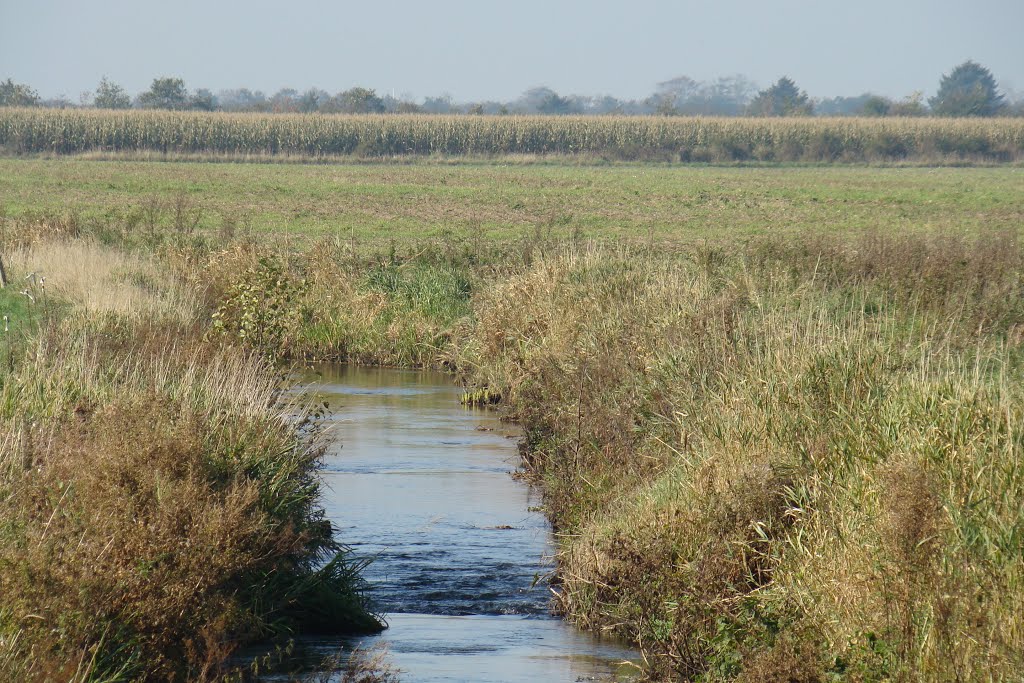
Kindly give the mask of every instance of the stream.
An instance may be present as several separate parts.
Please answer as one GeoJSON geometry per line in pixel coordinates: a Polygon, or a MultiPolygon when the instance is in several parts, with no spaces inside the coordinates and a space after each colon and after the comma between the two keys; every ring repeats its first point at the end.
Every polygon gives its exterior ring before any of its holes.
{"type": "MultiPolygon", "coordinates": [[[[389,628],[380,635],[350,641],[347,646],[385,644],[404,681],[544,682],[604,680],[628,680],[637,654],[617,643],[595,638],[550,615],[547,577],[554,548],[550,528],[541,511],[538,493],[509,474],[518,467],[517,429],[488,411],[460,406],[458,386],[441,373],[321,364],[304,378],[318,397],[329,402],[332,445],[322,466],[325,511],[356,556],[374,558],[365,573],[375,607],[386,615],[389,628]]],[[[326,650],[337,649],[337,639],[320,644],[326,650]]]]}

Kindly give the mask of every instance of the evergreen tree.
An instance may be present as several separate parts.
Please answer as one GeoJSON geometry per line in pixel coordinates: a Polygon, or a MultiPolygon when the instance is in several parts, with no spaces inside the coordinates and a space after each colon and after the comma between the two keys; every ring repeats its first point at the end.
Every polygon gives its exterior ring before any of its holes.
{"type": "Polygon", "coordinates": [[[793,80],[784,76],[767,89],[760,91],[751,103],[749,109],[750,114],[756,116],[791,116],[810,115],[813,111],[813,107],[806,93],[801,91],[793,80]]]}
{"type": "Polygon", "coordinates": [[[996,82],[990,71],[976,62],[968,60],[954,68],[952,72],[942,77],[938,93],[928,101],[935,114],[941,116],[965,117],[970,116],[993,116],[999,113],[1004,105],[1004,96],[999,93],[996,82]]]}

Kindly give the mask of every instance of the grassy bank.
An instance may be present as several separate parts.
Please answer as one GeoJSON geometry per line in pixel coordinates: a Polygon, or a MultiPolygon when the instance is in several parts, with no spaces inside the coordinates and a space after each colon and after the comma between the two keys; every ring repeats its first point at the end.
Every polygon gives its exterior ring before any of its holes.
{"type": "Polygon", "coordinates": [[[325,156],[350,155],[366,157],[501,155],[594,155],[610,159],[687,162],[760,161],[771,162],[802,161],[844,162],[922,160],[941,163],[969,161],[1018,161],[1024,153],[1024,125],[1017,119],[865,118],[726,118],[579,116],[511,116],[495,117],[407,115],[285,115],[142,111],[85,111],[11,108],[0,111],[0,148],[10,154],[43,153],[72,154],[92,151],[277,155],[314,159],[325,156]]]}
{"type": "MultiPolygon", "coordinates": [[[[141,302],[109,311],[108,298],[68,290],[60,298],[99,319],[132,317],[156,296],[172,325],[151,311],[146,334],[115,334],[107,322],[91,338],[159,352],[185,338],[187,348],[263,364],[310,357],[450,368],[466,385],[470,397],[486,395],[525,427],[524,466],[544,490],[545,507],[559,534],[558,607],[583,626],[622,634],[640,644],[655,679],[721,681],[1013,681],[1024,664],[1023,479],[1020,467],[1024,250],[1019,239],[1021,211],[1016,169],[592,169],[243,167],[156,165],[119,179],[119,165],[7,160],[19,199],[4,221],[5,235],[36,234],[118,246],[119,265],[108,273],[141,302]],[[204,220],[203,202],[178,203],[183,178],[194,172],[196,196],[238,207],[247,201],[276,216],[252,231],[204,220]],[[509,228],[509,213],[496,213],[494,232],[459,230],[458,206],[495,208],[521,190],[535,222],[509,228]],[[258,197],[273,186],[289,210],[310,200],[325,210],[324,226],[296,222],[258,197]],[[64,193],[69,213],[22,210],[46,188],[64,193]],[[129,218],[133,189],[157,197],[153,220],[129,218]],[[386,236],[372,236],[373,221],[385,222],[403,207],[409,223],[386,236]],[[539,205],[575,213],[566,225],[537,216],[539,205]],[[367,211],[355,235],[329,226],[359,212],[367,211]],[[241,200],[235,193],[246,179],[261,189],[241,200]],[[323,189],[332,172],[341,174],[337,193],[323,189]],[[144,275],[154,255],[163,276],[144,275]],[[193,292],[184,302],[166,280],[193,292]],[[296,228],[286,234],[273,230],[276,220],[296,228]]],[[[29,396],[64,396],[38,377],[63,376],[47,368],[24,374],[29,396]]],[[[65,401],[63,411],[74,436],[90,433],[65,401]]],[[[130,377],[180,377],[188,372],[154,372],[130,377]]],[[[246,392],[227,382],[234,404],[246,392]]],[[[133,407],[114,402],[115,419],[133,407]]],[[[151,378],[130,386],[165,387],[151,378]]]]}
{"type": "MultiPolygon", "coordinates": [[[[580,242],[513,244],[500,253],[398,252],[360,261],[329,241],[286,265],[292,281],[305,283],[281,310],[282,335],[266,348],[368,361],[445,365],[456,369],[472,390],[486,388],[528,430],[524,464],[544,489],[546,508],[560,535],[559,602],[566,615],[584,626],[623,634],[641,644],[655,678],[683,680],[1013,680],[1023,662],[1021,544],[1024,485],[1019,466],[1021,396],[1022,250],[1015,232],[985,232],[971,236],[929,233],[896,237],[879,232],[849,238],[810,233],[794,238],[764,238],[742,246],[615,247],[580,242]]],[[[255,268],[280,283],[281,273],[255,257],[255,268]]]]}
{"type": "Polygon", "coordinates": [[[54,226],[29,223],[6,225],[3,255],[14,285],[0,295],[8,321],[0,380],[0,627],[0,672],[6,680],[49,681],[219,680],[230,673],[230,657],[243,643],[287,638],[298,631],[363,632],[381,628],[362,600],[357,566],[349,564],[319,506],[316,470],[322,450],[311,410],[283,393],[277,369],[258,357],[223,345],[207,333],[209,317],[195,279],[182,267],[172,271],[169,244],[163,260],[60,234],[54,226]]]}
{"type": "Polygon", "coordinates": [[[841,238],[814,233],[756,240],[741,246],[615,247],[579,242],[518,243],[480,253],[413,250],[356,257],[330,239],[284,263],[254,252],[222,303],[233,307],[237,291],[261,293],[245,299],[255,310],[272,310],[274,337],[251,338],[243,314],[221,312],[225,337],[269,352],[455,368],[472,393],[485,388],[527,430],[524,467],[543,486],[548,513],[560,535],[558,605],[575,623],[628,636],[642,646],[654,678],[670,680],[966,680],[1013,680],[1023,663],[1021,531],[1024,527],[1024,481],[1020,469],[1022,278],[1023,255],[1016,231],[982,232],[966,237],[935,231],[896,238],[882,231],[841,238]]]}
{"type": "Polygon", "coordinates": [[[893,238],[879,235],[850,242],[808,238],[800,243],[768,243],[740,253],[696,252],[681,259],[575,250],[548,258],[481,297],[477,330],[460,354],[463,371],[501,396],[528,430],[527,464],[544,486],[549,513],[562,535],[560,600],[567,615],[581,624],[625,634],[641,643],[656,675],[683,680],[1013,680],[1021,666],[1023,483],[1019,466],[1021,275],[1022,253],[1014,235],[987,236],[976,241],[944,237],[893,238]]]}

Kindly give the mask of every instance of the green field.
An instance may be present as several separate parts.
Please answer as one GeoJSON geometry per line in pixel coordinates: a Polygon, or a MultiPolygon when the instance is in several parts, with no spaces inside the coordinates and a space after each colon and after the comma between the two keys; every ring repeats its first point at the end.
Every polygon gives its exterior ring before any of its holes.
{"type": "Polygon", "coordinates": [[[107,162],[66,159],[48,160],[4,159],[0,161],[0,208],[12,217],[43,214],[75,214],[87,221],[123,221],[155,200],[168,205],[181,196],[202,211],[200,226],[216,231],[225,219],[250,224],[254,231],[337,235],[365,240],[411,240],[437,237],[515,239],[540,231],[591,238],[666,239],[681,240],[778,234],[804,230],[842,231],[881,228],[903,232],[930,229],[961,231],[983,227],[1017,229],[1024,218],[1024,169],[1013,167],[979,168],[931,168],[783,167],[761,168],[691,167],[646,165],[586,166],[473,164],[353,165],[274,165],[252,164],[107,162]]]}

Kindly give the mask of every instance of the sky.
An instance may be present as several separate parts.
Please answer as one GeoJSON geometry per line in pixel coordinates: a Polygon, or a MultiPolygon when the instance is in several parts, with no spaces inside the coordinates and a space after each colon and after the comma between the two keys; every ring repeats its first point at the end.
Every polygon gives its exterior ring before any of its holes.
{"type": "Polygon", "coordinates": [[[786,74],[814,98],[872,92],[900,99],[914,91],[934,94],[942,74],[969,58],[989,68],[1002,87],[1024,92],[1024,0],[763,0],[586,2],[579,0],[385,0],[352,2],[345,0],[247,0],[0,0],[0,78],[29,84],[45,97],[65,96],[75,102],[105,76],[134,94],[146,90],[154,77],[181,76],[189,88],[223,89],[245,87],[271,94],[283,86],[302,90],[315,86],[333,93],[358,85],[417,99],[447,93],[457,101],[512,100],[530,87],[547,86],[563,94],[610,95],[626,99],[643,98],[655,91],[658,82],[685,75],[700,81],[740,73],[764,87],[786,74]]]}

